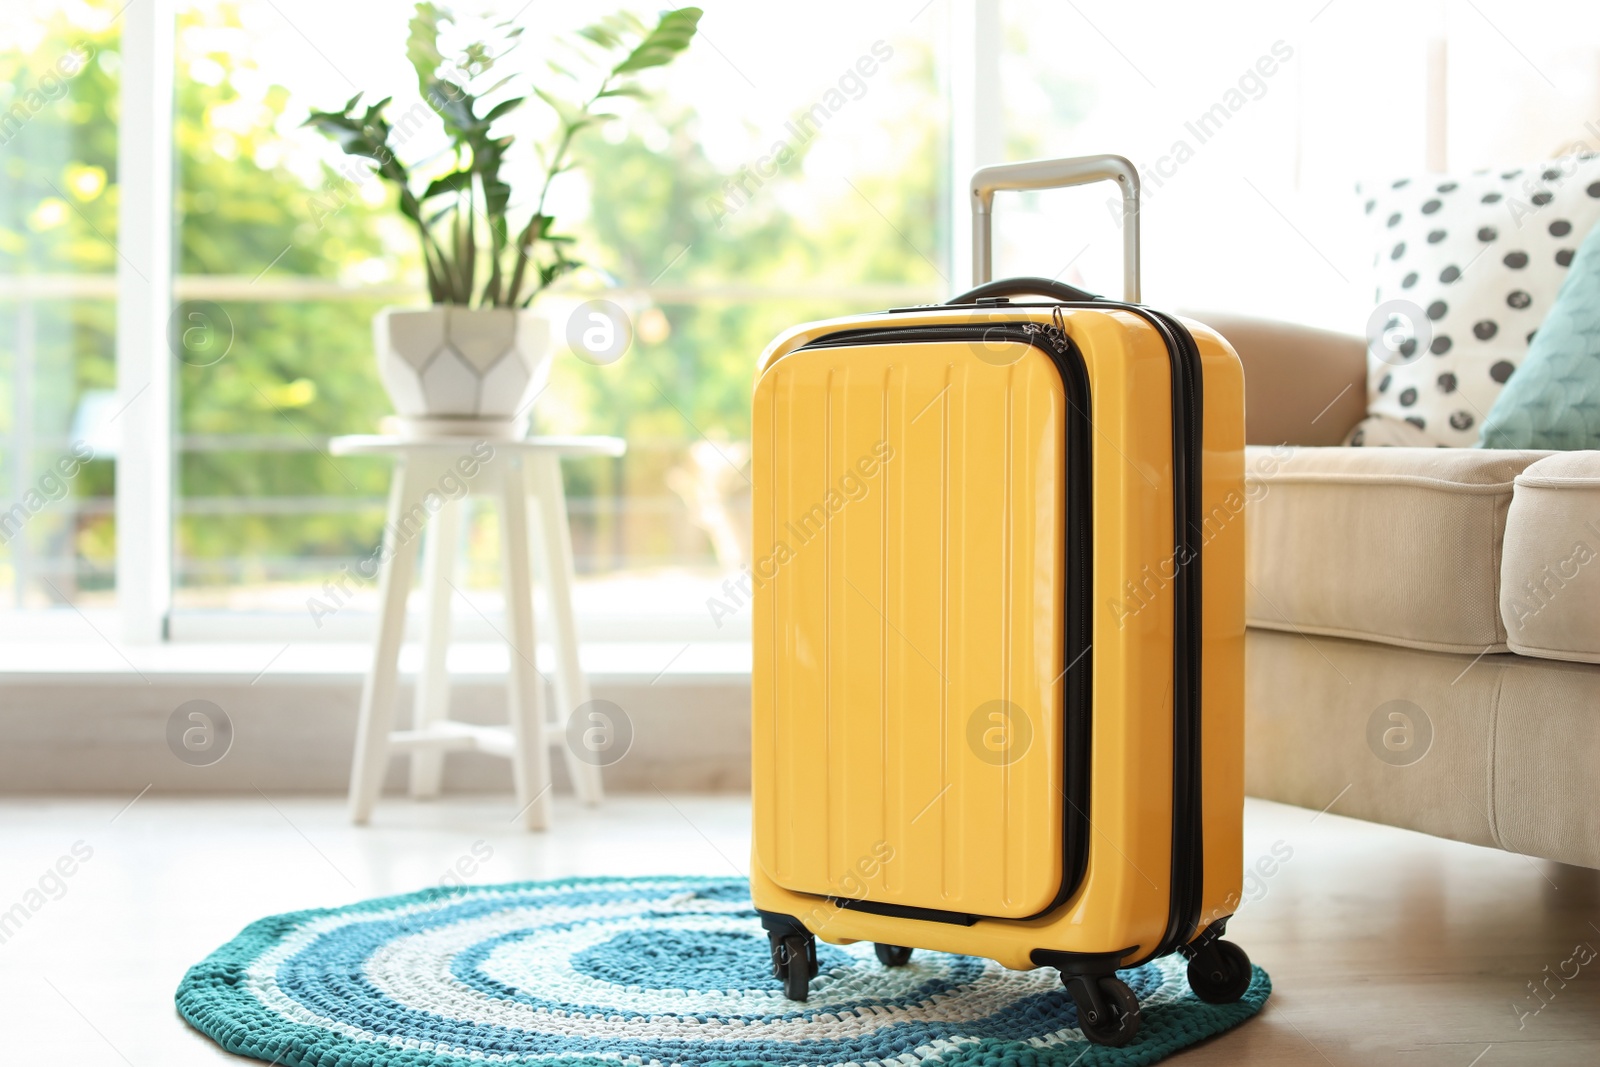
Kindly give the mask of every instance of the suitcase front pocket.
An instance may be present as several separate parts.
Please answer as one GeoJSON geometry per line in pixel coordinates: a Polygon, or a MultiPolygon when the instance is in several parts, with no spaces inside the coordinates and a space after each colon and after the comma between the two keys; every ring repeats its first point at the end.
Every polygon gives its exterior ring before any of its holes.
{"type": "Polygon", "coordinates": [[[951,922],[974,916],[1023,918],[1046,910],[1070,892],[1082,871],[1088,701],[1086,386],[1076,351],[1054,353],[1020,332],[1000,334],[987,325],[960,341],[941,335],[884,343],[868,339],[798,350],[763,376],[755,401],[755,852],[765,873],[785,888],[872,910],[928,910],[951,922]]]}

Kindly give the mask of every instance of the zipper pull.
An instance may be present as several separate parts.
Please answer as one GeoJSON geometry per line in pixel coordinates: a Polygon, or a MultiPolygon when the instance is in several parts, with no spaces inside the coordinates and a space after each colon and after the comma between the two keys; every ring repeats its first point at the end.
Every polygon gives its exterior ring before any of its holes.
{"type": "Polygon", "coordinates": [[[1042,325],[1034,323],[1028,323],[1023,326],[1025,331],[1031,334],[1045,337],[1049,342],[1052,348],[1059,354],[1067,351],[1068,345],[1064,332],[1053,324],[1049,325],[1042,325]]]}
{"type": "Polygon", "coordinates": [[[1065,328],[1065,318],[1062,308],[1058,305],[1052,309],[1052,322],[1047,331],[1053,342],[1058,353],[1063,353],[1068,350],[1069,344],[1065,328]]]}

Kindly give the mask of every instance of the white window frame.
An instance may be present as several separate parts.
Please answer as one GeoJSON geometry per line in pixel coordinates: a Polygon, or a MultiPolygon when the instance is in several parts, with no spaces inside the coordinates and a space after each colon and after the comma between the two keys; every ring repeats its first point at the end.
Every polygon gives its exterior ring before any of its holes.
{"type": "Polygon", "coordinates": [[[120,438],[115,479],[116,553],[115,585],[123,639],[130,644],[151,645],[167,639],[172,596],[174,375],[165,333],[172,309],[173,223],[172,147],[176,16],[172,0],[144,0],[123,9],[118,164],[120,195],[118,233],[116,359],[120,438]]]}
{"type": "Polygon", "coordinates": [[[1003,102],[1000,83],[1002,28],[999,0],[949,0],[947,104],[950,118],[950,196],[949,239],[950,259],[947,272],[954,296],[973,286],[972,253],[972,207],[968,183],[972,174],[982,166],[1004,162],[1003,102]]]}

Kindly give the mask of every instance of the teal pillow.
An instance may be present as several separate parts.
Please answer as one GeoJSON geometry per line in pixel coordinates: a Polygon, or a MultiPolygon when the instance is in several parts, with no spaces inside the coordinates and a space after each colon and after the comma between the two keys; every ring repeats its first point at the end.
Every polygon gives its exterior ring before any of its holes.
{"type": "Polygon", "coordinates": [[[1494,403],[1481,429],[1481,448],[1568,450],[1600,449],[1600,226],[1594,227],[1583,242],[1555,302],[1533,338],[1525,358],[1494,403]]]}

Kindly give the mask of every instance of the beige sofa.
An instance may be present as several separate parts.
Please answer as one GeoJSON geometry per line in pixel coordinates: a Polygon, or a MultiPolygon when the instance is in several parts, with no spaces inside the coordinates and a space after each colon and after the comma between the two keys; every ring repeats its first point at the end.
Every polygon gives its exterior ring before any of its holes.
{"type": "Polygon", "coordinates": [[[1365,352],[1362,338],[1228,315],[1198,313],[1236,346],[1247,372],[1248,507],[1247,790],[1253,795],[1574,864],[1600,868],[1600,571],[1600,452],[1556,453],[1467,449],[1338,448],[1365,410],[1365,352]]]}

